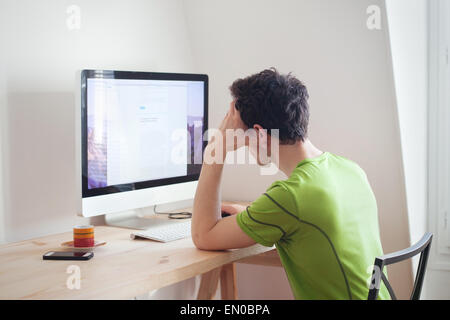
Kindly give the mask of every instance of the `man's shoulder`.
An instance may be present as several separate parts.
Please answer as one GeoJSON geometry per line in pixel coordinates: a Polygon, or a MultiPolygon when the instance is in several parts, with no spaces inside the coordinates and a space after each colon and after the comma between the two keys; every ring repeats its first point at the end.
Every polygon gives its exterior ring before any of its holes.
{"type": "Polygon", "coordinates": [[[337,162],[350,166],[361,169],[361,168],[357,162],[344,156],[331,153],[330,154],[330,159],[333,161],[337,162]]]}
{"type": "Polygon", "coordinates": [[[294,197],[299,194],[302,190],[313,188],[316,189],[324,183],[326,184],[328,177],[333,177],[337,171],[345,175],[349,174],[352,175],[356,174],[362,177],[366,177],[365,171],[354,161],[342,156],[329,153],[327,159],[327,163],[320,164],[314,163],[310,166],[306,165],[300,166],[295,169],[287,179],[273,182],[266,192],[274,190],[280,192],[291,193],[294,197]]]}
{"type": "Polygon", "coordinates": [[[314,169],[306,165],[297,167],[291,174],[291,175],[284,180],[278,180],[272,183],[266,190],[266,194],[272,195],[274,197],[288,197],[296,199],[297,196],[304,190],[313,188],[314,190],[321,186],[321,184],[327,182],[327,174],[333,176],[334,171],[339,171],[344,174],[355,174],[366,177],[365,171],[354,161],[342,156],[330,153],[327,158],[328,163],[324,165],[323,170],[314,163],[314,169]]]}
{"type": "Polygon", "coordinates": [[[270,192],[281,193],[292,193],[296,194],[299,189],[307,185],[309,181],[308,173],[303,170],[299,170],[298,171],[299,167],[292,172],[290,176],[283,180],[278,180],[274,182],[267,188],[266,193],[270,192]]]}
{"type": "Polygon", "coordinates": [[[271,208],[275,209],[279,208],[283,208],[287,210],[295,210],[295,198],[292,193],[293,192],[287,180],[277,180],[271,184],[261,196],[252,203],[252,206],[260,208],[271,208]]]}

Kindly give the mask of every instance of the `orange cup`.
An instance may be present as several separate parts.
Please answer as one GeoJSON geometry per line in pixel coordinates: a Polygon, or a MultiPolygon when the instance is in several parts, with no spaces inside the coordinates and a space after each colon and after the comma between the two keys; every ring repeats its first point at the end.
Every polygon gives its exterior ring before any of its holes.
{"type": "Polygon", "coordinates": [[[87,225],[85,226],[75,226],[73,229],[74,247],[94,247],[94,227],[91,225],[87,225]]]}

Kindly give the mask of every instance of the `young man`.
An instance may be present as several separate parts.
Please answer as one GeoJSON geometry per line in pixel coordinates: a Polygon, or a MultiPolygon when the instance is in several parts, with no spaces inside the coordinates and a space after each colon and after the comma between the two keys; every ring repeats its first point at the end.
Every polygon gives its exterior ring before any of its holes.
{"type": "MultiPolygon", "coordinates": [[[[308,94],[306,87],[292,75],[280,75],[274,68],[234,82],[230,88],[233,98],[230,108],[219,128],[221,135],[215,136],[205,149],[205,154],[220,155],[217,163],[204,162],[195,196],[192,223],[192,236],[196,247],[205,250],[219,250],[246,247],[258,243],[268,247],[275,244],[296,299],[368,299],[368,283],[374,258],[383,254],[380,242],[376,201],[364,171],[352,161],[317,149],[307,137],[309,115],[308,94]],[[247,208],[235,205],[221,206],[220,186],[226,153],[241,147],[235,140],[226,142],[226,130],[248,130],[253,128],[257,138],[257,147],[249,145],[249,139],[244,140],[256,157],[259,164],[263,164],[258,150],[270,150],[273,143],[279,143],[279,154],[269,154],[270,159],[289,179],[274,183],[247,208]],[[279,129],[278,138],[269,134],[271,129],[279,129]],[[221,209],[233,215],[221,219],[221,209]]],[[[379,296],[383,299],[388,299],[387,289],[382,285],[379,296]]]]}

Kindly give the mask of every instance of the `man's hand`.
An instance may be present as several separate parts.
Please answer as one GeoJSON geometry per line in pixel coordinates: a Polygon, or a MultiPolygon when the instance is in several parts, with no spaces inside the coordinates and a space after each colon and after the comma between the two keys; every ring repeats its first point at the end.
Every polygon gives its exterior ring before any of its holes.
{"type": "MultiPolygon", "coordinates": [[[[209,162],[204,161],[199,179],[194,202],[191,230],[193,242],[199,249],[208,250],[220,250],[246,247],[257,243],[241,229],[237,222],[236,214],[244,210],[245,207],[237,205],[228,206],[223,209],[227,212],[233,215],[231,216],[221,219],[221,194],[220,187],[223,170],[223,162],[209,162]]],[[[221,155],[225,157],[227,151],[235,150],[240,147],[235,141],[231,141],[231,149],[225,143],[227,130],[239,130],[243,132],[247,129],[241,118],[239,113],[235,108],[235,103],[233,101],[227,114],[220,125],[219,132],[221,136],[219,141],[213,141],[219,137],[213,137],[207,148],[212,148],[214,152],[217,147],[221,147],[225,152],[221,155]],[[222,146],[213,145],[217,143],[222,143],[222,146]]]]}
{"type": "Polygon", "coordinates": [[[226,203],[222,203],[221,208],[222,211],[227,213],[231,215],[235,215],[246,210],[246,207],[242,205],[236,204],[226,203]]]}
{"type": "Polygon", "coordinates": [[[248,128],[247,127],[242,120],[239,111],[235,107],[235,101],[230,102],[230,107],[225,117],[222,121],[219,127],[219,132],[221,135],[223,146],[225,147],[224,150],[225,152],[234,151],[239,148],[243,146],[238,143],[240,141],[245,141],[245,139],[239,139],[235,138],[234,134],[232,134],[233,140],[227,142],[227,131],[231,131],[231,133],[241,134],[245,134],[245,132],[248,128]],[[241,132],[237,132],[238,129],[241,132]]]}
{"type": "Polygon", "coordinates": [[[239,112],[235,107],[235,101],[230,102],[230,107],[225,117],[222,121],[219,127],[219,130],[224,133],[228,129],[234,129],[232,130],[241,129],[245,130],[248,128],[247,127],[242,120],[239,112]]]}

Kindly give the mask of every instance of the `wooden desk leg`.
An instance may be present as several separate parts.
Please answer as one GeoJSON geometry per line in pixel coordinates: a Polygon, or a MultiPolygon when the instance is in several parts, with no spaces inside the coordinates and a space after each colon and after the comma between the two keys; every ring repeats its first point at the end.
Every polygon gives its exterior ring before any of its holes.
{"type": "Polygon", "coordinates": [[[273,249],[273,250],[262,253],[258,255],[251,256],[237,261],[239,263],[247,264],[251,264],[267,266],[283,267],[280,258],[276,249],[273,249]]]}
{"type": "Polygon", "coordinates": [[[236,300],[238,299],[237,295],[236,274],[235,266],[234,262],[226,265],[225,264],[222,268],[220,275],[221,292],[221,296],[222,300],[236,300]]]}
{"type": "Polygon", "coordinates": [[[213,299],[216,293],[218,286],[219,278],[221,271],[221,267],[220,267],[203,274],[202,275],[200,286],[197,297],[198,300],[209,300],[213,299]]]}

